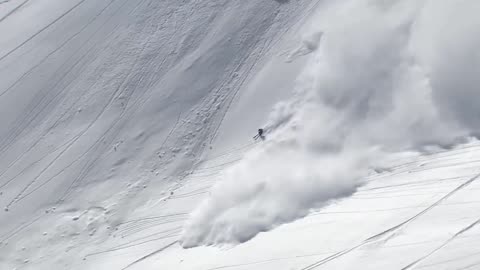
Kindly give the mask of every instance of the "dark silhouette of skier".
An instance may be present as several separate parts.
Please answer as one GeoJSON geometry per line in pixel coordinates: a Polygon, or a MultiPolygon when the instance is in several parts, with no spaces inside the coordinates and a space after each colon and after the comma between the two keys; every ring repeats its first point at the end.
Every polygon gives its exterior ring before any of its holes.
{"type": "Polygon", "coordinates": [[[260,128],[259,130],[258,128],[258,133],[253,137],[255,141],[256,140],[259,138],[262,138],[260,139],[265,140],[264,131],[264,129],[260,128]]]}

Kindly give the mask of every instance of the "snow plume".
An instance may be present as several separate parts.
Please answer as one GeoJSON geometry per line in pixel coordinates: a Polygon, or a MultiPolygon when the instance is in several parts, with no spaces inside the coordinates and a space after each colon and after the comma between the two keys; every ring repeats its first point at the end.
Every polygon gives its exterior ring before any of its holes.
{"type": "Polygon", "coordinates": [[[227,171],[222,183],[212,190],[212,196],[203,203],[194,214],[183,238],[183,247],[190,247],[201,244],[240,243],[250,239],[260,232],[268,230],[279,224],[287,222],[306,215],[311,207],[320,207],[330,199],[351,195],[355,190],[357,184],[352,178],[358,177],[362,167],[356,154],[320,155],[311,150],[296,144],[295,139],[282,143],[269,145],[248,155],[243,162],[227,171]]]}
{"type": "Polygon", "coordinates": [[[259,233],[304,216],[312,209],[320,207],[335,199],[352,194],[361,183],[361,178],[386,154],[408,149],[419,150],[430,145],[449,145],[479,132],[480,123],[480,100],[478,94],[480,63],[480,18],[475,14],[480,8],[480,2],[475,0],[422,1],[418,0],[393,1],[383,0],[326,1],[309,31],[323,32],[321,42],[314,52],[298,82],[294,98],[290,101],[277,105],[271,115],[270,126],[276,127],[265,143],[247,155],[242,162],[226,171],[224,179],[212,190],[211,195],[193,214],[184,231],[183,245],[187,247],[247,241],[259,233]]]}

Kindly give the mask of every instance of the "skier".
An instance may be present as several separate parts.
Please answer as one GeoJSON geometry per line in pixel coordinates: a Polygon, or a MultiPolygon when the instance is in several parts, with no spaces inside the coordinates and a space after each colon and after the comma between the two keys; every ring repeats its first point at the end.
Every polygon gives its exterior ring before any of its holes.
{"type": "Polygon", "coordinates": [[[262,138],[260,139],[265,140],[265,136],[262,134],[264,134],[264,130],[265,129],[262,128],[258,129],[258,133],[253,137],[255,141],[256,140],[259,138],[262,138]]]}

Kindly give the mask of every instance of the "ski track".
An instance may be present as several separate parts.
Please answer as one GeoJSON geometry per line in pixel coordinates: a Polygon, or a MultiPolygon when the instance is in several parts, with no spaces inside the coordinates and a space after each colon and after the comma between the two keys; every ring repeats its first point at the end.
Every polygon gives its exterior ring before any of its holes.
{"type": "MultiPolygon", "coordinates": [[[[381,241],[385,243],[394,237],[396,232],[400,230],[405,228],[406,226],[422,216],[438,205],[469,185],[475,181],[480,177],[480,174],[477,174],[460,185],[429,206],[413,216],[406,220],[388,229],[369,237],[357,245],[341,251],[305,267],[301,268],[301,270],[310,270],[315,269],[331,261],[343,256],[356,250],[359,248],[371,243],[381,241]]],[[[473,227],[478,224],[480,220],[478,220],[472,224],[458,233],[460,234],[473,227]]],[[[418,262],[414,262],[406,267],[413,267],[418,262]]],[[[450,242],[451,240],[446,243],[438,248],[441,248],[450,242]]],[[[404,268],[401,270],[407,270],[411,268],[404,268]]],[[[431,255],[426,255],[427,257],[431,255]]],[[[436,252],[435,250],[432,252],[436,252]]],[[[422,259],[418,259],[421,261],[422,259]]]]}
{"type": "Polygon", "coordinates": [[[139,243],[122,246],[106,250],[101,251],[94,253],[90,253],[85,256],[85,258],[86,258],[107,253],[117,251],[139,246],[145,244],[150,243],[156,241],[163,240],[171,238],[177,237],[181,234],[173,232],[175,233],[168,234],[154,239],[150,239],[139,243]]]}
{"type": "MultiPolygon", "coordinates": [[[[434,263],[428,264],[423,264],[419,267],[417,268],[422,268],[434,266],[441,265],[445,263],[453,262],[464,259],[473,257],[477,257],[480,253],[480,252],[475,252],[467,255],[458,257],[451,259],[446,260],[434,263]]],[[[467,269],[462,267],[463,268],[456,268],[459,269],[467,269]]],[[[456,238],[459,238],[463,236],[460,236],[456,238]]],[[[477,265],[477,263],[472,264],[475,265],[477,265]]],[[[471,265],[468,266],[471,267],[471,265]]]]}
{"type": "MultiPolygon", "coordinates": [[[[61,104],[69,107],[59,116],[50,116],[47,127],[36,132],[39,136],[24,149],[0,171],[0,189],[5,188],[36,168],[38,164],[47,163],[7,204],[8,209],[30,196],[76,166],[71,182],[57,199],[57,203],[64,200],[79,187],[100,161],[109,153],[108,149],[119,136],[120,132],[152,95],[154,86],[162,82],[170,69],[177,67],[173,63],[175,45],[172,41],[177,31],[183,31],[189,22],[190,16],[170,33],[165,46],[171,47],[168,53],[151,55],[154,48],[155,33],[159,32],[162,24],[157,22],[157,18],[165,17],[165,24],[172,19],[177,23],[180,4],[173,10],[163,12],[161,3],[143,1],[134,6],[128,14],[134,14],[138,9],[150,7],[151,13],[146,14],[135,27],[144,26],[138,32],[121,41],[131,54],[126,57],[130,67],[126,70],[108,70],[116,74],[115,89],[109,93],[104,105],[81,130],[20,169],[13,176],[5,177],[45,140],[45,136],[61,124],[81,101],[82,96],[92,89],[86,88],[73,100],[69,100],[63,88],[75,88],[78,81],[69,77],[72,73],[87,69],[96,53],[102,50],[98,44],[88,45],[129,1],[123,1],[115,11],[105,19],[105,15],[118,0],[111,0],[87,22],[22,74],[0,94],[0,99],[9,93],[44,64],[100,20],[105,20],[51,75],[53,85],[47,84],[36,93],[28,110],[15,122],[20,124],[15,125],[0,142],[0,152],[7,152],[16,144],[28,139],[36,121],[53,110],[51,104],[61,104]],[[113,112],[115,116],[83,151],[60,168],[55,168],[56,163],[65,157],[108,114],[113,112]],[[145,41],[140,47],[129,45],[137,39],[145,41]],[[122,109],[115,109],[116,102],[122,97],[122,109]]],[[[284,31],[273,39],[258,39],[248,43],[248,47],[227,66],[229,70],[189,112],[178,111],[178,116],[156,151],[157,155],[182,142],[194,125],[205,119],[206,124],[200,135],[212,145],[219,135],[219,131],[227,115],[238,97],[239,92],[254,75],[265,57],[290,29],[280,28],[284,31]],[[218,103],[222,104],[218,110],[208,110],[218,103]]],[[[466,188],[479,178],[479,173],[462,176],[414,181],[359,190],[351,199],[364,200],[443,194],[441,198],[431,204],[406,207],[347,211],[318,212],[310,215],[353,214],[396,211],[421,208],[422,210],[409,218],[348,248],[339,251],[268,259],[245,263],[214,267],[206,270],[225,269],[300,258],[327,256],[304,267],[300,270],[313,270],[371,243],[386,242],[395,237],[397,233],[439,205],[447,205],[479,203],[474,201],[454,203],[444,203],[451,197],[466,188]],[[436,184],[436,193],[428,192],[431,184],[436,184]],[[449,188],[461,181],[453,190],[449,188]]],[[[148,216],[121,222],[116,227],[116,233],[123,239],[116,245],[87,254],[85,258],[135,247],[158,241],[175,238],[172,242],[130,263],[122,269],[127,269],[176,245],[188,213],[175,213],[156,216],[148,216]]],[[[183,199],[208,194],[213,184],[178,193],[192,179],[210,178],[219,174],[242,159],[244,153],[254,147],[256,143],[250,143],[233,148],[209,158],[203,158],[207,144],[197,142],[192,145],[192,152],[196,154],[187,169],[175,170],[176,174],[170,175],[177,184],[174,188],[175,194],[168,195],[167,200],[183,199]]],[[[457,167],[466,163],[455,161],[455,157],[480,146],[469,146],[430,156],[425,156],[389,167],[393,173],[382,173],[368,178],[367,183],[398,175],[457,167]]],[[[67,17],[87,0],[80,0],[69,9],[2,56],[0,62],[21,50],[24,46],[67,17]]],[[[449,244],[480,223],[479,218],[424,255],[405,266],[402,270],[415,269],[449,244]]],[[[45,217],[41,214],[0,236],[1,242],[7,241],[45,217]]],[[[258,36],[273,30],[278,13],[266,19],[271,20],[265,28],[255,30],[258,36]]],[[[153,170],[164,169],[169,165],[160,156],[154,161],[153,170]]],[[[25,0],[0,19],[0,24],[30,1],[25,0]]],[[[304,21],[321,4],[318,0],[297,22],[304,21]]],[[[189,12],[193,14],[200,2],[196,0],[189,12]]],[[[120,55],[113,52],[105,60],[110,61],[120,55]]],[[[474,169],[480,160],[470,160],[469,164],[474,169]]],[[[475,263],[458,269],[471,269],[480,263],[475,263]]],[[[108,35],[107,40],[115,33],[116,25],[108,35]]],[[[107,62],[103,68],[108,69],[111,62],[107,62]]],[[[96,90],[96,82],[89,87],[96,90]]]]}
{"type": "MultiPolygon", "coordinates": [[[[58,176],[74,164],[87,153],[90,149],[82,155],[76,159],[53,176],[22,197],[16,196],[17,200],[11,201],[10,205],[23,199],[27,197],[32,194],[40,188],[47,184],[58,176]]],[[[64,150],[60,154],[60,155],[55,158],[58,159],[62,153],[63,153],[78,140],[81,136],[83,134],[94,124],[92,122],[85,130],[80,132],[80,134],[77,134],[64,150]]],[[[44,216],[40,215],[39,217],[34,219],[25,226],[21,226],[15,234],[23,230],[32,225],[41,218],[44,216]]],[[[124,4],[128,3],[128,0],[126,0],[117,10],[117,12],[120,11],[124,4]]],[[[71,69],[67,72],[69,72],[78,64],[80,60],[73,64],[71,69]]],[[[111,15],[108,19],[102,26],[103,27],[114,15],[111,15]]],[[[89,53],[95,46],[93,45],[87,53],[89,53]]],[[[92,37],[101,29],[99,29],[90,37],[92,37]]],[[[90,40],[89,38],[84,44],[88,43],[90,40]]],[[[32,185],[30,183],[27,187],[32,185]]],[[[9,238],[13,236],[12,234],[9,238]]],[[[98,115],[97,118],[98,120],[98,115]]]]}
{"type": "Polygon", "coordinates": [[[120,270],[123,270],[127,269],[129,268],[140,262],[141,262],[171,247],[178,243],[178,241],[174,241],[169,244],[168,244],[161,248],[142,257],[129,264],[125,267],[120,270]]]}
{"type": "MultiPolygon", "coordinates": [[[[53,74],[56,74],[63,70],[65,65],[69,65],[71,66],[65,70],[67,70],[54,85],[54,88],[67,76],[70,74],[75,67],[79,64],[81,60],[87,58],[86,56],[93,54],[96,47],[94,43],[83,55],[81,55],[77,60],[73,60],[77,53],[72,54],[53,74]],[[69,64],[73,62],[73,65],[69,64]]],[[[88,38],[79,46],[79,50],[80,50],[95,37],[98,33],[121,9],[129,1],[124,1],[112,15],[88,38]]],[[[41,113],[36,113],[32,110],[36,108],[36,102],[32,104],[33,109],[28,112],[27,115],[17,121],[25,123],[27,118],[31,119],[28,123],[28,125],[38,118],[41,113]],[[34,117],[27,117],[30,115],[34,115],[34,117]]],[[[59,122],[70,110],[65,110],[63,113],[51,127],[47,129],[41,137],[51,131],[59,122]]],[[[23,128],[22,131],[17,132],[6,137],[8,138],[10,136],[14,138],[18,138],[26,128],[23,128]]],[[[3,152],[7,151],[13,144],[8,141],[2,149],[3,152]]],[[[40,92],[41,92],[48,88],[46,85],[40,92]]],[[[51,101],[45,106],[47,106],[54,101],[52,98],[51,101]]],[[[71,85],[73,82],[72,80],[67,86],[71,85]]],[[[71,107],[75,106],[74,102],[71,107]]],[[[82,95],[86,92],[84,91],[82,95]]]]}
{"type": "Polygon", "coordinates": [[[312,257],[317,257],[334,253],[335,252],[324,252],[320,253],[303,255],[299,255],[287,257],[275,258],[256,261],[247,263],[237,264],[227,265],[221,266],[205,269],[206,270],[214,270],[225,269],[241,267],[253,265],[257,265],[262,264],[279,261],[286,261],[303,258],[312,257]]]}
{"type": "MultiPolygon", "coordinates": [[[[265,54],[271,47],[264,44],[271,41],[265,41],[263,46],[261,46],[260,53],[253,53],[257,57],[252,61],[243,61],[246,62],[252,62],[252,64],[247,67],[247,72],[241,72],[243,64],[241,60],[239,65],[232,70],[227,78],[233,78],[233,89],[234,87],[233,95],[230,93],[233,91],[228,91],[227,94],[223,93],[227,87],[230,88],[232,83],[232,79],[224,80],[223,81],[216,91],[211,91],[213,92],[212,96],[219,97],[222,104],[227,103],[226,109],[222,110],[219,115],[220,120],[209,120],[207,129],[211,129],[214,122],[216,127],[213,127],[213,134],[210,138],[210,143],[213,143],[214,139],[215,139],[222,122],[238,92],[243,86],[246,80],[250,76],[252,71],[258,64],[260,59],[265,56],[265,54]],[[239,83],[235,83],[236,75],[240,73],[245,74],[239,83]]],[[[185,119],[190,119],[190,115],[196,112],[201,112],[206,108],[210,107],[217,102],[217,98],[209,99],[207,95],[200,104],[204,104],[191,110],[185,117],[185,119]]],[[[209,167],[199,168],[199,165],[205,160],[197,160],[197,164],[193,166],[196,168],[191,172],[210,170],[216,168],[224,169],[224,167],[232,164],[238,160],[231,161],[209,167]]],[[[205,191],[195,192],[190,192],[185,194],[170,196],[169,199],[176,199],[205,194],[209,188],[208,186],[205,191]]],[[[160,150],[164,147],[170,138],[170,135],[177,127],[178,120],[173,128],[167,136],[162,144],[160,150]]],[[[202,153],[205,145],[196,151],[198,153],[202,153]]],[[[179,128],[184,128],[187,122],[183,122],[179,128]]],[[[209,118],[214,119],[218,113],[209,116],[209,118]]],[[[194,173],[189,173],[182,178],[189,177],[194,173]]],[[[256,42],[252,47],[253,48],[258,47],[256,42]]],[[[179,185],[176,189],[177,189],[184,185],[179,185]]],[[[180,178],[182,176],[176,176],[180,178]]]]}
{"type": "MultiPolygon", "coordinates": [[[[54,101],[54,99],[51,99],[50,102],[45,105],[40,112],[35,113],[33,110],[39,105],[33,107],[26,115],[35,115],[29,122],[25,119],[29,117],[24,117],[19,121],[22,123],[27,123],[26,125],[20,126],[21,130],[17,132],[18,126],[12,130],[14,133],[11,132],[7,139],[12,136],[11,140],[16,139],[24,132],[27,131],[25,127],[31,124],[38,117],[40,117],[42,110],[54,101]]],[[[55,122],[51,127],[46,130],[37,142],[32,145],[27,151],[23,153],[20,157],[21,158],[26,154],[33,149],[40,140],[53,129],[64,116],[68,112],[71,110],[66,110],[55,122]]],[[[92,52],[93,45],[84,55],[74,62],[74,63],[61,78],[54,86],[54,88],[76,67],[85,56],[92,52]]],[[[13,144],[12,142],[3,143],[4,146],[1,149],[2,152],[6,152],[13,144]]],[[[7,169],[14,165],[20,159],[17,159],[7,167],[7,169]]],[[[59,72],[62,68],[62,65],[58,70],[59,72]]],[[[40,91],[44,91],[47,87],[46,87],[40,91]]],[[[83,43],[86,44],[90,39],[83,43]]],[[[69,85],[73,83],[73,81],[69,83],[69,85]]],[[[72,107],[76,104],[74,103],[71,107],[72,107]]],[[[72,54],[72,59],[74,56],[72,54]]],[[[65,62],[67,63],[69,59],[65,62]]]]}
{"type": "Polygon", "coordinates": [[[49,28],[54,25],[67,15],[72,12],[78,7],[86,1],[87,0],[80,0],[79,2],[58,17],[50,23],[45,26],[21,43],[12,49],[2,56],[0,58],[0,63],[6,58],[32,40],[43,32],[49,28]]]}
{"type": "Polygon", "coordinates": [[[457,232],[450,238],[427,254],[423,256],[406,266],[401,269],[403,270],[407,270],[414,269],[418,265],[442,249],[446,246],[451,242],[464,233],[468,231],[479,224],[480,223],[480,219],[477,219],[477,220],[470,224],[466,227],[457,232]]]}
{"type": "MultiPolygon", "coordinates": [[[[2,22],[9,17],[18,11],[26,4],[31,0],[25,0],[25,1],[21,3],[21,4],[17,6],[0,19],[0,23],[2,22]]],[[[10,2],[10,0],[5,0],[1,2],[0,3],[1,4],[2,4],[10,2]]]]}
{"type": "MultiPolygon", "coordinates": [[[[104,141],[111,130],[113,133],[112,138],[116,138],[115,126],[125,116],[130,100],[131,95],[128,95],[125,106],[122,110],[119,116],[110,126],[88,149],[51,176],[37,185],[37,181],[45,175],[54,165],[59,160],[89,131],[111,106],[117,96],[123,94],[121,89],[125,83],[130,83],[131,77],[134,70],[138,69],[134,63],[128,74],[118,88],[114,91],[104,107],[90,123],[83,129],[62,145],[54,148],[38,159],[28,164],[15,175],[3,183],[2,187],[6,186],[53,154],[56,154],[53,158],[7,205],[8,208],[30,196],[70,168],[78,162],[100,144],[100,141],[104,141]],[[59,149],[60,153],[56,153],[59,149]]],[[[3,140],[1,145],[2,151],[7,151],[13,145],[12,140],[17,140],[23,134],[27,132],[27,128],[41,115],[45,114],[44,109],[57,102],[64,97],[65,93],[58,91],[54,96],[50,92],[39,99],[40,101],[31,106],[29,112],[23,115],[23,119],[19,119],[20,125],[15,127],[3,140]]],[[[85,30],[114,2],[112,1],[102,10],[86,25],[80,28],[80,30],[72,35],[28,70],[16,81],[0,94],[0,97],[13,89],[16,85],[44,63],[85,30]]],[[[64,84],[63,80],[75,69],[85,69],[88,62],[84,61],[85,56],[99,49],[93,44],[82,57],[76,57],[76,52],[70,57],[78,59],[71,64],[71,60],[67,60],[58,70],[64,69],[64,64],[69,66],[60,78],[55,80],[53,87],[47,86],[38,93],[45,92],[47,88],[59,89],[60,84],[64,84]]],[[[4,175],[19,162],[39,145],[46,134],[60,123],[69,110],[67,110],[48,128],[44,132],[37,140],[18,156],[2,171],[0,177],[4,175]]],[[[0,62],[19,49],[66,16],[86,0],[79,2],[73,7],[12,50],[0,58],[0,62]]],[[[78,175],[60,198],[62,201],[79,181],[85,177],[100,156],[97,156],[93,161],[85,163],[78,173],[78,175]]],[[[222,84],[214,94],[218,94],[222,103],[229,101],[229,105],[223,112],[223,117],[228,111],[231,103],[235,95],[230,98],[230,91],[226,95],[222,94],[226,85],[231,83],[229,79],[223,80],[222,84]]],[[[204,99],[200,106],[195,109],[191,110],[190,114],[193,114],[211,106],[212,102],[208,94],[204,99]]],[[[81,48],[89,42],[109,21],[108,19],[79,47],[81,48]]],[[[241,70],[243,65],[239,58],[233,61],[239,63],[237,67],[230,73],[230,78],[241,70]]],[[[257,58],[249,68],[250,72],[263,54],[264,48],[262,46],[262,54],[257,56],[257,58]]],[[[16,233],[26,228],[42,217],[41,216],[24,226],[20,227],[16,233]]],[[[175,131],[179,123],[180,117],[179,113],[179,118],[170,132],[170,135],[175,131]]],[[[145,42],[142,51],[136,55],[142,55],[145,48],[150,42],[145,42]]],[[[167,144],[171,136],[167,135],[165,140],[161,147],[167,144]]],[[[236,94],[245,81],[245,77],[237,87],[236,94]]],[[[198,194],[191,193],[189,194],[177,195],[178,198],[198,194]]],[[[215,168],[219,168],[227,165],[232,162],[216,165],[215,168]]],[[[70,87],[76,81],[72,80],[64,87],[70,87]]],[[[141,97],[132,102],[135,104],[141,102],[141,97]]],[[[128,245],[122,245],[117,248],[126,248],[131,247],[128,245]]],[[[216,123],[216,130],[221,125],[221,121],[216,123]]],[[[167,55],[161,62],[163,64],[170,55],[167,55]]],[[[71,104],[70,108],[75,108],[75,103],[71,104]]],[[[134,93],[136,88],[135,86],[130,93],[134,93]]],[[[213,169],[211,168],[204,168],[203,171],[213,169]]],[[[139,231],[146,228],[135,228],[139,231]]],[[[210,118],[217,117],[214,113],[210,118]]],[[[256,44],[247,50],[252,50],[256,44]]],[[[102,153],[97,148],[96,153],[102,153]]],[[[176,13],[172,11],[171,16],[176,13]]],[[[117,11],[123,6],[122,4],[117,11]]],[[[138,81],[142,81],[141,77],[138,81]]],[[[209,122],[211,126],[212,121],[209,122]]],[[[141,71],[136,74],[142,73],[141,71]]],[[[137,62],[139,58],[135,60],[137,62]]]]}
{"type": "Polygon", "coordinates": [[[44,215],[40,215],[38,216],[33,218],[29,221],[24,223],[10,231],[0,236],[0,242],[4,242],[7,241],[14,236],[19,233],[26,229],[30,226],[39,221],[43,216],[44,215]]]}
{"type": "MultiPolygon", "coordinates": [[[[114,2],[119,0],[111,0],[104,8],[100,10],[100,12],[95,15],[91,20],[63,42],[60,45],[50,52],[37,63],[31,67],[16,80],[8,87],[0,93],[0,98],[11,90],[24,79],[56,53],[68,44],[75,38],[77,37],[83,32],[99,18],[114,2]]],[[[91,39],[87,39],[87,43],[88,41],[91,39]]],[[[82,47],[84,46],[80,46],[80,48],[82,47]]]]}
{"type": "MultiPolygon", "coordinates": [[[[124,85],[129,81],[136,66],[140,57],[143,55],[142,53],[145,48],[148,44],[148,42],[146,42],[141,50],[143,51],[138,54],[140,56],[136,58],[135,63],[131,68],[127,76],[125,76],[119,87],[115,91],[111,96],[110,100],[107,102],[107,106],[104,106],[103,109],[87,127],[87,128],[78,134],[73,142],[69,144],[68,148],[69,147],[73,146],[75,142],[83,136],[100,118],[112,104],[115,99],[119,96],[123,94],[124,85]]],[[[44,183],[50,182],[54,178],[62,173],[66,169],[72,166],[91,151],[92,149],[96,148],[99,144],[105,137],[108,132],[113,129],[116,124],[121,120],[125,113],[126,108],[128,108],[129,95],[125,102],[126,104],[119,116],[110,126],[96,142],[92,144],[90,148],[81,155],[75,160],[60,171],[53,177],[49,179],[44,183]]],[[[70,191],[73,186],[80,178],[84,177],[85,171],[88,171],[89,168],[87,164],[81,170],[81,172],[77,178],[75,179],[70,187],[60,199],[63,200],[68,192],[70,191]]],[[[67,148],[57,157],[57,159],[61,157],[62,154],[66,152],[67,148]]],[[[20,199],[24,198],[33,193],[30,193],[25,196],[21,197],[20,199]]],[[[134,87],[131,93],[135,92],[136,87],[134,87]]],[[[89,164],[94,164],[97,159],[95,160],[89,164]]],[[[50,164],[46,169],[50,168],[50,164]]],[[[35,180],[39,179],[36,176],[35,180]]],[[[126,3],[127,1],[123,2],[126,3]]],[[[33,190],[36,191],[37,189],[33,190]]]]}

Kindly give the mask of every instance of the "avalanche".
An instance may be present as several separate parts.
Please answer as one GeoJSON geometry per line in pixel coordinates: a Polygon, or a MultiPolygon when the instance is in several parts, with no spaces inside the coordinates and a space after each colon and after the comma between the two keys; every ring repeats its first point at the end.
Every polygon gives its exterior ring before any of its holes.
{"type": "Polygon", "coordinates": [[[480,268],[478,240],[480,233],[478,190],[480,146],[475,137],[479,132],[478,75],[480,64],[477,49],[480,44],[480,2],[473,0],[359,0],[259,1],[53,0],[49,1],[11,0],[0,2],[0,203],[3,210],[0,214],[0,269],[299,269],[473,269],[480,268]],[[266,127],[266,141],[251,139],[259,127],[266,127]]]}

